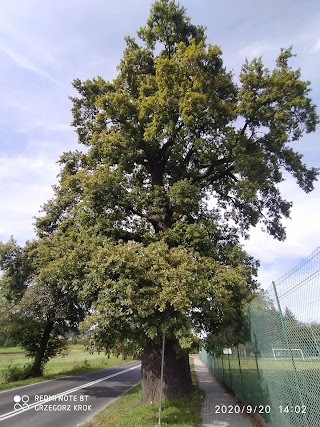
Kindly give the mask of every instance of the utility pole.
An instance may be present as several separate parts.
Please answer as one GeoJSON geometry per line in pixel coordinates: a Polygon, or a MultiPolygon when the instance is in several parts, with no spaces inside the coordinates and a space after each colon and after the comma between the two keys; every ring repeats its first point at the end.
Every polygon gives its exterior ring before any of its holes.
{"type": "Polygon", "coordinates": [[[317,355],[318,356],[320,355],[320,351],[319,348],[318,343],[314,334],[311,320],[309,318],[310,326],[310,331],[314,342],[316,347],[317,355]]]}
{"type": "Polygon", "coordinates": [[[164,364],[164,360],[165,344],[165,334],[163,334],[162,348],[161,367],[160,389],[160,397],[159,408],[159,412],[158,425],[161,425],[162,406],[163,385],[164,364]]]}

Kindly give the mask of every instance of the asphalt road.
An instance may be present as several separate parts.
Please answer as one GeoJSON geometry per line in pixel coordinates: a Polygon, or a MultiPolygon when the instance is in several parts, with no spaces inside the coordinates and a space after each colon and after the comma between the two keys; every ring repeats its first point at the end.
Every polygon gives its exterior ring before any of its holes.
{"type": "Polygon", "coordinates": [[[88,420],[96,413],[100,411],[117,397],[140,381],[141,377],[140,362],[131,362],[126,364],[110,368],[89,372],[84,374],[66,377],[55,380],[51,380],[0,392],[0,427],[75,427],[88,420]]]}

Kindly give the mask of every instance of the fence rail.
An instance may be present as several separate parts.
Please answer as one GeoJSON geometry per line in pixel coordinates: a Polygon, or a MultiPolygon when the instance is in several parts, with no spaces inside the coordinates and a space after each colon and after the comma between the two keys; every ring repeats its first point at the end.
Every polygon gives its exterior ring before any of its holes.
{"type": "Polygon", "coordinates": [[[223,353],[210,354],[202,350],[200,354],[202,359],[225,384],[233,390],[240,399],[263,417],[270,427],[320,427],[320,266],[320,247],[302,263],[275,282],[269,288],[254,299],[247,307],[248,320],[250,325],[251,341],[230,349],[227,343],[223,353]]]}

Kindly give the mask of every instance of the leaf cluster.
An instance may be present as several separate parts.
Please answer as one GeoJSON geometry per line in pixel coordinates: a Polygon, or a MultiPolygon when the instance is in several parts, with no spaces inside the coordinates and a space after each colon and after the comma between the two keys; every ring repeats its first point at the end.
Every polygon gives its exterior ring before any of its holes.
{"type": "Polygon", "coordinates": [[[210,257],[206,257],[180,246],[170,248],[163,240],[145,246],[133,241],[129,243],[108,243],[96,253],[90,264],[91,273],[89,282],[93,293],[99,287],[99,294],[93,305],[93,310],[89,324],[93,331],[95,338],[110,349],[123,337],[129,337],[134,341],[143,344],[146,339],[160,340],[164,333],[168,339],[178,342],[180,347],[190,350],[197,340],[197,333],[214,328],[218,329],[236,322],[239,308],[250,293],[243,273],[241,264],[225,267],[210,257]]]}

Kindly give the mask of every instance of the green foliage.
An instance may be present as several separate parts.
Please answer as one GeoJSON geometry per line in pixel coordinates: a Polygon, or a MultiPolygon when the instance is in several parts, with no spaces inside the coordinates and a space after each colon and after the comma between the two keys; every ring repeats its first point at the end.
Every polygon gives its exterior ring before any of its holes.
{"type": "MultiPolygon", "coordinates": [[[[97,415],[85,426],[90,427],[155,427],[158,417],[158,405],[156,402],[142,405],[140,401],[141,385],[138,385],[126,393],[109,406],[103,411],[97,415]]],[[[201,408],[203,401],[203,392],[194,386],[192,393],[183,397],[167,400],[163,402],[162,413],[162,425],[166,426],[183,427],[192,427],[200,425],[201,419],[201,408]]]]}
{"type": "MultiPolygon", "coordinates": [[[[196,216],[204,209],[200,202],[207,193],[216,199],[217,210],[227,219],[233,219],[238,225],[238,230],[244,232],[260,221],[264,222],[268,232],[280,240],[285,238],[281,217],[288,217],[291,204],[282,199],[277,186],[283,179],[283,170],[293,174],[302,190],[312,191],[318,171],[303,164],[301,155],[293,151],[288,143],[298,140],[305,132],[313,132],[318,121],[314,106],[308,96],[310,83],[301,81],[300,70],[292,70],[288,63],[293,54],[290,49],[282,50],[272,71],[264,68],[261,58],[245,62],[240,75],[241,86],[237,87],[223,66],[220,49],[194,37],[176,36],[175,22],[167,28],[162,20],[163,32],[172,31],[171,36],[178,41],[167,43],[158,33],[163,9],[167,11],[165,22],[171,15],[171,9],[177,7],[172,3],[156,2],[147,27],[138,33],[145,45],[141,46],[133,39],[128,39],[124,57],[120,64],[118,77],[112,82],[105,82],[101,77],[83,82],[76,80],[73,84],[82,97],[73,99],[74,125],[79,133],[79,142],[90,147],[87,157],[87,176],[95,185],[108,184],[114,175],[118,197],[114,204],[114,195],[103,185],[104,198],[110,195],[108,207],[115,206],[123,221],[132,213],[151,222],[155,210],[177,222],[185,213],[196,216]],[[152,41],[154,37],[163,48],[158,55],[152,41]],[[108,181],[101,182],[100,174],[107,168],[108,181]],[[99,180],[96,172],[91,176],[92,169],[99,170],[99,180]]],[[[187,26],[188,19],[184,17],[187,26]]]]}
{"type": "Polygon", "coordinates": [[[55,198],[44,206],[44,216],[36,222],[39,235],[49,234],[73,236],[86,261],[78,272],[83,280],[71,276],[69,283],[93,309],[85,324],[94,336],[107,347],[116,346],[125,339],[142,346],[146,339],[159,340],[163,333],[177,342],[178,347],[190,350],[197,341],[197,332],[203,331],[217,338],[225,332],[240,342],[247,335],[243,316],[243,303],[257,287],[254,278],[259,264],[239,246],[239,235],[247,236],[249,228],[263,222],[268,233],[281,240],[286,236],[280,220],[289,216],[291,203],[282,199],[277,185],[283,180],[284,171],[291,173],[304,191],[311,191],[318,171],[305,165],[300,154],[293,151],[289,143],[297,140],[306,132],[314,132],[318,119],[309,95],[310,83],[301,80],[300,71],[290,68],[291,49],[282,49],[273,70],[265,69],[261,57],[244,64],[240,74],[240,84],[233,83],[233,75],[224,68],[220,47],[206,43],[204,28],[191,24],[184,8],[169,0],[155,1],[146,25],[138,31],[138,40],[127,36],[125,50],[115,79],[109,83],[100,77],[85,81],[75,80],[74,85],[80,96],[73,98],[73,125],[78,132],[79,142],[87,147],[86,152],[65,152],[61,158],[60,184],[55,189],[55,198]]]}
{"type": "Polygon", "coordinates": [[[156,1],[151,8],[150,15],[146,27],[140,29],[138,34],[141,39],[146,42],[146,46],[153,51],[157,42],[163,43],[164,49],[164,55],[170,57],[175,50],[178,43],[182,42],[188,45],[192,39],[200,43],[204,38],[204,27],[192,25],[189,18],[185,14],[186,10],[172,1],[161,1],[156,1]]]}
{"type": "MultiPolygon", "coordinates": [[[[3,302],[0,315],[1,319],[1,328],[6,337],[10,337],[12,342],[17,345],[21,346],[25,351],[27,357],[35,357],[39,349],[42,339],[44,331],[48,324],[48,320],[46,316],[46,310],[40,300],[36,301],[32,291],[28,290],[19,304],[10,304],[3,302]]],[[[51,333],[41,363],[42,366],[52,357],[59,353],[60,350],[64,348],[66,342],[61,338],[64,334],[63,328],[58,324],[53,324],[51,333]]],[[[48,294],[44,297],[48,298],[48,294]]]]}
{"type": "Polygon", "coordinates": [[[0,268],[3,272],[0,278],[0,287],[2,295],[7,299],[11,301],[20,299],[31,280],[33,271],[32,267],[28,261],[27,248],[21,248],[12,237],[7,243],[0,243],[0,268]]]}
{"type": "Polygon", "coordinates": [[[12,342],[23,347],[28,357],[33,357],[39,374],[48,360],[62,351],[66,343],[65,336],[69,332],[77,329],[80,321],[84,318],[85,309],[78,296],[75,288],[69,285],[76,272],[77,280],[81,280],[78,269],[81,265],[81,251],[76,251],[71,237],[58,235],[40,238],[38,241],[28,242],[23,249],[19,248],[10,254],[8,248],[15,247],[12,240],[6,244],[2,244],[2,266],[4,273],[1,282],[0,330],[4,337],[12,342]],[[21,258],[23,262],[23,267],[28,274],[21,275],[21,258]],[[15,295],[15,300],[10,296],[15,295]]]}
{"type": "Polygon", "coordinates": [[[160,340],[164,332],[168,340],[174,340],[182,349],[193,350],[197,341],[196,332],[221,328],[235,324],[239,317],[239,304],[248,297],[249,292],[241,263],[235,268],[226,268],[210,257],[202,256],[181,246],[171,248],[163,241],[152,243],[147,246],[132,241],[128,243],[109,243],[96,252],[90,266],[91,274],[88,279],[89,286],[86,291],[95,294],[98,287],[99,293],[93,305],[93,311],[87,324],[87,328],[94,327],[94,337],[110,349],[125,337],[143,345],[144,339],[160,340]]]}
{"type": "Polygon", "coordinates": [[[15,382],[17,381],[24,380],[28,378],[31,366],[31,362],[22,366],[19,365],[9,364],[3,374],[3,378],[5,383],[15,382]]]}

